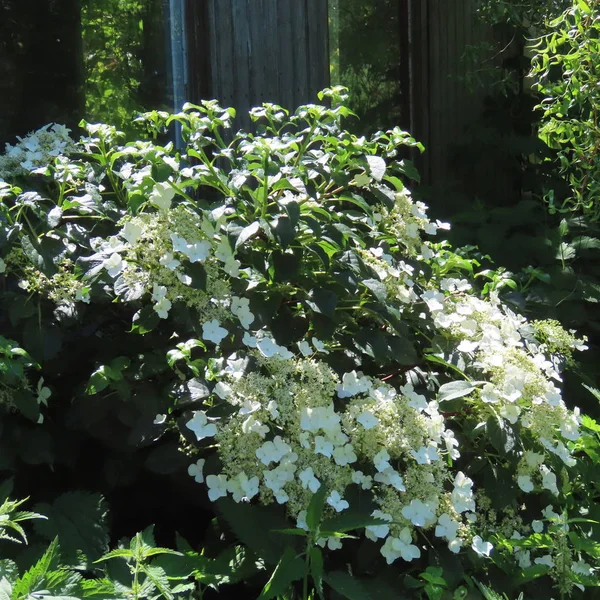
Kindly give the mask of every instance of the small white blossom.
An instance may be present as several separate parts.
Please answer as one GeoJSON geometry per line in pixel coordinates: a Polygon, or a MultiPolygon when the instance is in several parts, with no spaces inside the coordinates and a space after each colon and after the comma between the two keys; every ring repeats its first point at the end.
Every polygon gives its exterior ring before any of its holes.
{"type": "Polygon", "coordinates": [[[532,523],[532,528],[535,533],[542,533],[544,528],[544,524],[543,521],[539,520],[533,520],[532,523]]]}
{"type": "Polygon", "coordinates": [[[120,233],[120,234],[130,245],[134,245],[141,236],[142,232],[142,228],[134,223],[129,221],[124,226],[120,233]]]}
{"type": "Polygon", "coordinates": [[[227,487],[228,481],[226,475],[221,474],[217,476],[215,475],[208,475],[205,480],[206,480],[206,484],[209,489],[208,494],[209,499],[213,502],[222,497],[227,496],[227,487]]]}
{"type": "Polygon", "coordinates": [[[171,202],[175,195],[175,189],[167,182],[155,183],[152,191],[149,196],[149,202],[161,210],[166,212],[171,206],[171,202]]]}
{"type": "Polygon", "coordinates": [[[530,476],[526,475],[522,475],[517,477],[517,482],[518,486],[523,492],[528,493],[534,490],[534,485],[532,481],[530,476]]]}
{"type": "Polygon", "coordinates": [[[551,555],[549,554],[544,555],[544,556],[537,558],[534,559],[534,563],[536,564],[548,566],[548,567],[553,568],[555,563],[554,562],[551,555]]]}
{"type": "Polygon", "coordinates": [[[403,528],[398,537],[388,536],[383,546],[380,551],[386,560],[387,564],[390,564],[400,557],[405,561],[409,562],[420,557],[420,551],[418,547],[412,543],[412,536],[408,528],[403,528]]]}
{"type": "Polygon", "coordinates": [[[339,398],[345,398],[354,396],[358,394],[368,392],[372,386],[371,382],[368,377],[363,377],[355,371],[343,374],[342,383],[336,386],[336,390],[339,398]]]}
{"type": "Polygon", "coordinates": [[[313,351],[308,342],[304,341],[297,342],[297,345],[301,353],[304,357],[308,357],[312,355],[313,351]]]}
{"type": "Polygon", "coordinates": [[[357,418],[357,422],[359,422],[364,428],[368,430],[373,428],[379,424],[379,420],[372,412],[368,411],[363,411],[357,418]]]}
{"type": "Polygon", "coordinates": [[[205,459],[200,459],[195,463],[191,464],[188,468],[188,474],[198,483],[203,483],[204,479],[203,470],[205,462],[205,459]]]}
{"type": "Polygon", "coordinates": [[[109,275],[114,278],[125,268],[127,264],[118,253],[114,252],[109,258],[104,261],[103,266],[107,270],[109,275]]]}
{"type": "Polygon", "coordinates": [[[423,502],[419,499],[412,499],[409,505],[403,507],[402,514],[406,519],[410,521],[415,525],[421,527],[427,526],[435,522],[435,513],[431,505],[423,502]]]}
{"type": "Polygon", "coordinates": [[[250,415],[242,424],[242,432],[245,434],[256,433],[263,439],[269,431],[269,427],[258,420],[254,415],[250,415]]]}
{"type": "Polygon", "coordinates": [[[209,421],[205,411],[194,411],[192,419],[185,424],[196,436],[198,441],[208,437],[214,437],[217,433],[217,426],[213,423],[209,423],[209,421]]]}
{"type": "MultiPolygon", "coordinates": [[[[378,538],[385,538],[389,533],[389,525],[383,524],[379,525],[373,525],[365,527],[365,536],[375,542],[378,538]]],[[[371,514],[372,517],[389,522],[393,521],[392,515],[383,512],[379,510],[374,510],[371,514]]]]}
{"type": "Polygon", "coordinates": [[[493,549],[493,545],[489,542],[484,541],[480,536],[476,535],[473,539],[471,548],[479,555],[489,557],[491,552],[493,549]]]}
{"type": "Polygon", "coordinates": [[[335,448],[333,452],[333,456],[334,460],[338,465],[343,466],[353,463],[357,461],[357,456],[352,445],[350,444],[346,444],[343,446],[339,446],[335,448]]]}
{"type": "Polygon", "coordinates": [[[215,319],[210,320],[212,321],[207,322],[202,325],[202,338],[206,340],[211,341],[218,345],[223,339],[227,336],[228,332],[225,328],[219,326],[219,322],[215,319]]]}
{"type": "Polygon", "coordinates": [[[327,499],[327,503],[334,508],[337,512],[341,512],[349,507],[349,503],[341,497],[338,491],[334,490],[330,494],[327,499]]]}
{"type": "Polygon", "coordinates": [[[312,468],[309,467],[304,470],[298,473],[301,484],[304,489],[309,489],[311,492],[316,493],[322,484],[319,481],[315,476],[312,468]]]}

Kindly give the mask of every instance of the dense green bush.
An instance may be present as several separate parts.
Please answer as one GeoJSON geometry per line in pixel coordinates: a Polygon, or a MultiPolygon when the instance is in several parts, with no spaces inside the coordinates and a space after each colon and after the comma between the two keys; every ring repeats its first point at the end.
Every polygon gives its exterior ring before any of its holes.
{"type": "MultiPolygon", "coordinates": [[[[449,225],[428,219],[425,204],[413,200],[405,182],[415,169],[397,156],[401,147],[419,145],[399,128],[360,139],[343,130],[342,119],[350,115],[340,88],[323,92],[332,107],[304,105],[293,114],[269,104],[251,111],[258,133],[239,132],[224,143],[222,132],[235,114],[212,101],[186,106],[180,114],[149,113],[138,119],[152,137],[162,136],[172,124],[182,128],[183,149],[144,140],[122,143],[120,133],[106,124],[84,124],[87,135],[57,154],[52,141],[33,133],[18,143],[26,159],[3,172],[0,247],[2,282],[3,372],[1,466],[11,472],[60,470],[59,491],[78,486],[110,495],[125,484],[139,493],[113,505],[114,519],[159,495],[184,514],[182,535],[213,561],[228,552],[231,577],[220,582],[247,581],[245,593],[271,597],[480,597],[473,576],[511,594],[522,588],[577,597],[597,582],[593,566],[598,555],[593,476],[599,446],[597,423],[566,407],[559,386],[561,368],[571,365],[584,342],[554,321],[528,321],[501,302],[504,274],[480,270],[477,259],[432,239],[449,225]],[[32,147],[47,157],[44,164],[33,164],[32,147]],[[163,476],[144,480],[144,467],[163,476]],[[196,500],[190,513],[187,495],[196,500]]],[[[151,516],[171,544],[174,533],[167,515],[151,516]]],[[[113,587],[90,597],[141,597],[113,587]]],[[[142,573],[124,549],[108,556],[128,558],[131,573],[142,573]]],[[[144,539],[136,536],[131,551],[136,557],[144,539]]],[[[168,597],[148,575],[156,597],[168,597]]],[[[52,510],[61,515],[66,501],[57,499],[52,510]]]]}

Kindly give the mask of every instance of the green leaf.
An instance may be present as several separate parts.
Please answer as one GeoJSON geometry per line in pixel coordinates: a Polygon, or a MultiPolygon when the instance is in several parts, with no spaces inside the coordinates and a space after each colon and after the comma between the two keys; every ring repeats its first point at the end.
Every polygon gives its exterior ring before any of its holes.
{"type": "Polygon", "coordinates": [[[105,520],[107,512],[107,507],[103,498],[100,494],[78,491],[65,493],[57,498],[53,504],[40,503],[35,506],[35,510],[47,516],[48,520],[35,522],[35,528],[38,533],[47,539],[57,538],[60,543],[61,551],[66,564],[80,564],[80,554],[83,553],[89,564],[101,557],[107,549],[108,543],[108,530],[105,520]]]}
{"type": "Polygon", "coordinates": [[[268,600],[286,594],[293,582],[302,579],[304,572],[304,561],[297,555],[295,550],[290,547],[286,547],[280,560],[267,583],[258,598],[258,600],[268,600]]]}
{"type": "Polygon", "coordinates": [[[332,319],[335,317],[335,312],[337,301],[337,296],[335,293],[323,288],[313,288],[309,295],[309,299],[305,301],[311,309],[332,319]]]}
{"type": "Polygon", "coordinates": [[[388,521],[360,513],[349,511],[344,512],[332,518],[324,520],[321,526],[321,531],[324,535],[329,532],[345,533],[353,530],[370,526],[385,525],[390,523],[388,521]]]}
{"type": "Polygon", "coordinates": [[[256,221],[242,229],[235,243],[235,249],[240,247],[248,240],[257,234],[260,229],[260,225],[258,221],[256,221]]]}
{"type": "Polygon", "coordinates": [[[469,395],[477,388],[477,382],[461,381],[453,381],[445,384],[439,387],[437,400],[440,402],[448,401],[469,395]]]}
{"type": "Polygon", "coordinates": [[[58,539],[55,538],[50,544],[48,548],[40,559],[14,583],[13,594],[15,598],[24,598],[41,589],[46,585],[46,577],[49,571],[57,567],[59,556],[59,548],[58,539]]]}
{"type": "Polygon", "coordinates": [[[310,569],[315,588],[320,599],[324,600],[323,585],[324,566],[323,555],[321,549],[315,546],[310,548],[310,569]]]}
{"type": "Polygon", "coordinates": [[[250,506],[244,503],[236,503],[230,498],[221,498],[213,504],[219,513],[227,523],[237,538],[257,555],[264,559],[267,563],[277,564],[286,546],[291,546],[290,541],[294,538],[276,533],[276,529],[285,529],[289,527],[289,523],[281,514],[260,506],[250,506]]]}
{"type": "Polygon", "coordinates": [[[306,524],[311,532],[316,532],[318,529],[321,522],[322,516],[324,510],[327,493],[327,489],[322,484],[318,491],[312,497],[307,509],[306,524]]]}
{"type": "Polygon", "coordinates": [[[505,420],[495,414],[490,416],[486,422],[486,429],[487,435],[491,443],[501,456],[505,456],[515,450],[516,439],[513,431],[505,420]]]}
{"type": "Polygon", "coordinates": [[[343,597],[349,600],[372,600],[365,586],[363,586],[359,579],[350,575],[346,572],[340,571],[335,571],[325,575],[324,579],[327,584],[343,597]]]}

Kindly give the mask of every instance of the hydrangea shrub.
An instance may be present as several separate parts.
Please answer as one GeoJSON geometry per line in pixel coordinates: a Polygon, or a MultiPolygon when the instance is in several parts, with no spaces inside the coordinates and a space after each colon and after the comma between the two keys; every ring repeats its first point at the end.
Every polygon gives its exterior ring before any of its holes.
{"type": "MultiPolygon", "coordinates": [[[[566,407],[560,391],[560,369],[584,343],[554,321],[529,322],[501,301],[493,273],[485,286],[480,285],[477,260],[437,239],[450,225],[428,218],[425,205],[412,197],[406,182],[416,173],[403,154],[419,144],[399,128],[360,139],[343,130],[342,119],[351,115],[340,88],[323,92],[332,106],[303,105],[293,115],[270,103],[252,111],[257,133],[223,134],[235,113],[213,101],[185,106],[181,114],[149,113],[139,119],[155,139],[177,122],[186,144],[181,149],[151,141],[121,142],[121,134],[108,125],[84,124],[88,134],[32,170],[28,156],[3,174],[1,260],[8,300],[35,306],[51,330],[74,331],[89,323],[99,324],[89,351],[94,364],[64,396],[44,398],[50,405],[92,395],[128,397],[158,389],[161,409],[151,425],[153,439],[175,434],[189,462],[188,472],[211,501],[285,508],[297,534],[332,552],[356,543],[343,533],[349,531],[378,549],[381,563],[406,568],[416,560],[428,561],[428,547],[481,569],[495,567],[523,582],[549,573],[565,590],[591,582],[590,556],[566,534],[576,480],[574,446],[580,435],[581,414],[566,407]],[[322,502],[319,529],[312,508],[316,497],[322,502]],[[118,331],[128,344],[114,347],[109,340],[118,331]],[[354,527],[338,527],[345,514],[354,527]]],[[[62,130],[45,129],[22,140],[9,154],[40,146],[53,148],[52,131],[63,144],[62,130]]],[[[44,370],[44,344],[37,354],[44,370]]],[[[21,316],[12,318],[17,331],[21,316]]]]}

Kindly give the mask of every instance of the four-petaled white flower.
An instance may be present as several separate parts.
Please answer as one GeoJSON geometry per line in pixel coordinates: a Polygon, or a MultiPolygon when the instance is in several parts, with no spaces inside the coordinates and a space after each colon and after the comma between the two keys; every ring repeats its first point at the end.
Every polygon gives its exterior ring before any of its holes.
{"type": "Polygon", "coordinates": [[[314,474],[313,470],[310,466],[304,470],[298,473],[301,484],[304,489],[309,489],[311,492],[316,493],[320,487],[321,484],[314,474]]]}
{"type": "Polygon", "coordinates": [[[493,549],[493,545],[489,542],[483,540],[480,536],[477,535],[473,537],[472,544],[472,548],[478,555],[483,556],[489,557],[491,552],[493,549]]]}
{"type": "Polygon", "coordinates": [[[203,483],[204,479],[203,470],[205,462],[205,459],[199,459],[196,463],[192,463],[188,468],[188,474],[193,477],[197,483],[203,483]]]}
{"type": "Polygon", "coordinates": [[[107,270],[109,275],[114,278],[125,268],[127,264],[118,253],[114,252],[109,258],[104,261],[103,266],[107,270]]]}
{"type": "Polygon", "coordinates": [[[432,524],[435,520],[435,512],[433,508],[429,503],[425,503],[418,499],[412,499],[409,505],[403,507],[402,512],[401,510],[403,516],[417,526],[422,527],[432,524]]]}
{"type": "Polygon", "coordinates": [[[206,340],[211,341],[218,345],[228,334],[228,331],[224,328],[219,326],[219,322],[215,319],[210,320],[212,321],[207,322],[202,325],[202,338],[206,340]]]}
{"type": "Polygon", "coordinates": [[[248,502],[259,493],[259,480],[257,476],[249,478],[243,471],[236,476],[228,480],[227,485],[227,491],[232,494],[232,497],[235,502],[243,501],[248,502]]]}
{"type": "Polygon", "coordinates": [[[343,466],[353,463],[357,461],[357,456],[352,445],[350,444],[346,444],[343,446],[339,446],[335,448],[333,452],[333,456],[334,460],[338,465],[343,466]]]}
{"type": "Polygon", "coordinates": [[[227,496],[228,480],[225,474],[220,474],[218,475],[208,475],[206,478],[206,484],[209,489],[208,496],[211,501],[215,501],[220,498],[227,496]]]}
{"type": "Polygon", "coordinates": [[[368,411],[363,411],[357,418],[357,422],[361,424],[364,428],[368,430],[373,428],[379,424],[379,420],[372,412],[368,411]]]}
{"type": "Polygon", "coordinates": [[[155,183],[152,191],[149,196],[149,202],[161,210],[166,212],[171,206],[171,202],[175,195],[175,190],[168,182],[155,183]]]}
{"type": "MultiPolygon", "coordinates": [[[[365,536],[375,542],[378,538],[385,538],[389,533],[389,525],[385,524],[381,524],[379,525],[372,525],[365,527],[365,536]]],[[[389,522],[393,521],[392,515],[383,512],[379,510],[375,510],[370,514],[374,518],[389,522]]]]}
{"type": "Polygon", "coordinates": [[[210,423],[205,411],[194,411],[192,419],[186,423],[186,426],[193,431],[199,441],[205,438],[215,436],[217,432],[217,428],[214,423],[210,423]]]}
{"type": "Polygon", "coordinates": [[[237,316],[242,326],[247,330],[251,324],[254,320],[254,314],[250,311],[249,306],[249,300],[246,298],[241,298],[233,296],[231,300],[231,312],[237,316]]]}
{"type": "Polygon", "coordinates": [[[175,259],[173,253],[167,252],[159,259],[159,263],[164,266],[170,270],[174,270],[181,264],[179,260],[175,259]]]}
{"type": "Polygon", "coordinates": [[[405,527],[401,531],[398,537],[388,536],[383,546],[380,551],[386,560],[387,564],[390,564],[400,557],[405,561],[409,562],[420,557],[420,551],[418,547],[412,543],[412,536],[409,528],[405,527]]]}
{"type": "Polygon", "coordinates": [[[338,491],[334,490],[330,494],[327,499],[327,503],[334,508],[337,512],[341,512],[349,507],[349,503],[341,497],[338,491]]]}
{"type": "Polygon", "coordinates": [[[124,226],[120,233],[120,234],[130,245],[134,245],[141,236],[142,232],[142,228],[129,220],[124,226]]]}

